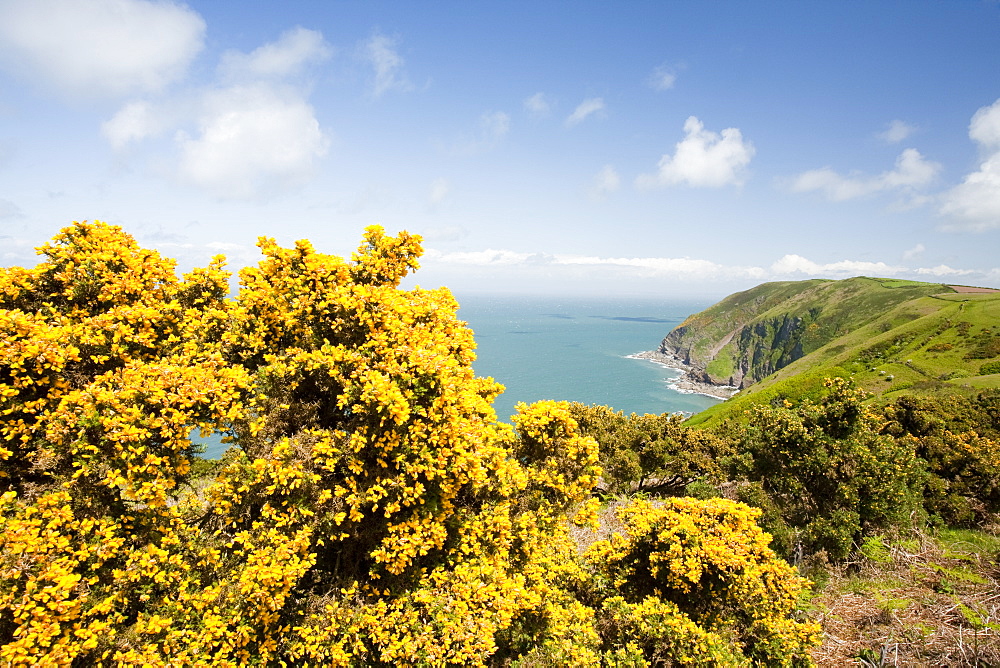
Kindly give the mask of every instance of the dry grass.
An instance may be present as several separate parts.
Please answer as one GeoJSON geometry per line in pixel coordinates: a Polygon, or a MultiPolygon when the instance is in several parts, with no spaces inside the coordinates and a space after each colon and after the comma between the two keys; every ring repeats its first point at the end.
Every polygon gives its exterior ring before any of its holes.
{"type": "Polygon", "coordinates": [[[598,514],[599,527],[595,530],[589,527],[583,527],[569,524],[570,534],[576,545],[579,553],[583,553],[590,545],[599,540],[609,539],[613,533],[624,533],[624,525],[617,515],[617,511],[632,501],[632,497],[624,496],[619,496],[608,503],[603,505],[598,514]]]}
{"type": "Polygon", "coordinates": [[[961,550],[924,535],[898,545],[889,546],[876,560],[868,559],[829,571],[829,580],[811,603],[810,615],[823,625],[824,642],[812,655],[819,666],[1000,666],[1000,572],[996,554],[986,555],[961,550]]]}

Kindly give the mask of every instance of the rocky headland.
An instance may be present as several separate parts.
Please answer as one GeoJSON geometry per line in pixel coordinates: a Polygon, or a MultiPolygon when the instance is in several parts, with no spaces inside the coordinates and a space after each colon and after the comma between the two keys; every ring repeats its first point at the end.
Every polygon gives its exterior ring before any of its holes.
{"type": "Polygon", "coordinates": [[[705,380],[704,372],[698,370],[687,364],[681,359],[673,355],[659,351],[645,351],[631,356],[638,359],[646,359],[683,372],[683,376],[671,383],[672,387],[681,392],[702,394],[725,400],[729,398],[739,391],[737,387],[726,385],[718,385],[705,380]]]}

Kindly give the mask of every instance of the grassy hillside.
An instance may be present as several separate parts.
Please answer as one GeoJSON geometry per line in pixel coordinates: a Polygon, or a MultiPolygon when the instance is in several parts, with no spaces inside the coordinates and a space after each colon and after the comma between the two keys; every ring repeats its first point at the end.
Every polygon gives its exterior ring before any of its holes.
{"type": "MultiPolygon", "coordinates": [[[[732,399],[693,417],[690,424],[709,424],[740,413],[751,404],[808,396],[818,391],[824,378],[835,376],[852,376],[861,387],[887,400],[904,393],[927,395],[959,393],[1000,386],[1000,293],[958,293],[945,285],[860,278],[843,281],[799,282],[800,292],[789,295],[788,284],[769,284],[758,287],[765,295],[779,292],[784,295],[782,302],[770,306],[742,328],[756,333],[767,329],[763,323],[801,319],[784,337],[740,335],[740,345],[733,345],[734,336],[719,350],[733,359],[785,361],[745,389],[732,399]],[[797,344],[801,353],[793,358],[785,352],[797,344]],[[817,311],[810,321],[803,313],[817,311]]],[[[709,350],[708,336],[686,331],[687,338],[702,338],[700,345],[709,350]]],[[[724,302],[696,316],[701,318],[724,302]]]]}
{"type": "MultiPolygon", "coordinates": [[[[825,280],[767,283],[729,297],[708,309],[690,317],[663,340],[660,351],[679,358],[699,372],[706,382],[747,387],[793,362],[819,349],[842,336],[852,333],[902,304],[930,295],[952,291],[947,285],[858,277],[840,281],[825,280]]],[[[916,315],[905,312],[898,316],[904,319],[916,315]]]]}

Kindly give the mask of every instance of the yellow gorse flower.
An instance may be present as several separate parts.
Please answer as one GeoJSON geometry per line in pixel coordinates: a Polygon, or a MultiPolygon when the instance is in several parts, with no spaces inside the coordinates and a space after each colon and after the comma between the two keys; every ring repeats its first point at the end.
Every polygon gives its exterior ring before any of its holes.
{"type": "MultiPolygon", "coordinates": [[[[172,261],[139,246],[117,226],[84,222],[67,228],[39,250],[44,259],[37,267],[0,269],[0,615],[0,663],[7,665],[431,665],[478,665],[532,655],[560,664],[585,666],[614,658],[599,630],[607,620],[624,619],[646,638],[663,630],[669,603],[580,600],[578,592],[600,592],[599,573],[614,567],[627,542],[596,549],[589,566],[577,557],[568,521],[593,522],[596,508],[591,496],[601,473],[594,439],[582,438],[566,404],[551,401],[520,407],[512,425],[499,424],[490,403],[502,386],[473,374],[474,340],[448,290],[399,289],[400,280],[417,266],[421,239],[403,232],[394,238],[371,226],[351,260],[318,253],[305,240],[288,249],[262,238],[263,261],[239,273],[240,292],[232,299],[222,258],[178,278],[172,261]],[[193,476],[191,434],[221,432],[234,446],[210,475],[193,476]]],[[[648,576],[666,586],[694,591],[707,569],[742,569],[734,601],[770,595],[765,638],[809,633],[791,622],[775,631],[796,584],[759,552],[760,537],[746,551],[727,556],[711,541],[677,551],[666,545],[650,559],[648,576]],[[753,575],[773,585],[753,589],[753,575]]],[[[682,624],[662,637],[687,639],[681,656],[699,656],[714,630],[682,624]]],[[[732,508],[718,531],[722,542],[749,535],[752,513],[732,508]]],[[[632,525],[669,543],[671,533],[635,510],[632,525]]],[[[698,528],[717,510],[689,509],[698,528]]]]}

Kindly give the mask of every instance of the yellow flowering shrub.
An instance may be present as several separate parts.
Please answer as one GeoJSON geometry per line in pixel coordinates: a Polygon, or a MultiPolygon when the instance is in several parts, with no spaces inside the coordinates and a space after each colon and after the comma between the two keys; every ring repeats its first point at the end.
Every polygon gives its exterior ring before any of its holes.
{"type": "Polygon", "coordinates": [[[770,537],[757,526],[758,510],[724,499],[668,498],[661,502],[635,501],[618,512],[627,532],[593,543],[585,557],[596,573],[596,586],[605,593],[598,626],[603,629],[607,660],[634,660],[645,665],[810,665],[808,650],[818,642],[819,626],[793,619],[798,597],[807,584],[790,565],[778,558],[768,546],[770,537]]]}
{"type": "MultiPolygon", "coordinates": [[[[344,664],[483,664],[503,649],[503,632],[543,606],[562,571],[576,567],[564,519],[587,520],[589,495],[599,474],[595,443],[578,436],[565,405],[550,402],[523,409],[514,427],[497,423],[490,401],[502,388],[491,380],[474,377],[472,332],[454,316],[458,305],[446,290],[399,290],[399,280],[418,263],[419,239],[404,233],[394,238],[373,227],[351,260],[317,253],[304,241],[289,250],[262,239],[263,262],[242,272],[238,297],[228,300],[228,276],[219,259],[178,279],[173,262],[141,248],[116,226],[80,222],[39,250],[45,260],[34,269],[12,268],[0,271],[0,407],[4,412],[0,453],[3,523],[0,544],[0,662],[16,664],[240,665],[281,661],[344,664]],[[211,484],[191,486],[192,431],[222,431],[235,444],[211,484]]],[[[565,615],[555,610],[535,629],[559,638],[565,615]]]]}
{"type": "Polygon", "coordinates": [[[287,249],[262,238],[263,261],[240,272],[240,292],[232,299],[222,258],[178,278],[172,261],[140,247],[117,226],[78,222],[42,248],[39,266],[0,271],[0,665],[590,665],[674,657],[785,657],[808,645],[810,630],[790,620],[790,601],[800,584],[773,561],[747,509],[695,505],[630,511],[630,534],[596,546],[589,561],[581,559],[569,530],[595,521],[594,488],[601,475],[596,441],[582,436],[568,404],[549,401],[520,406],[511,426],[497,422],[491,403],[502,387],[473,373],[475,342],[448,290],[399,289],[421,252],[419,237],[368,228],[361,248],[349,259],[318,253],[304,240],[287,249]],[[192,479],[193,431],[222,433],[232,445],[209,479],[192,479]]]}

